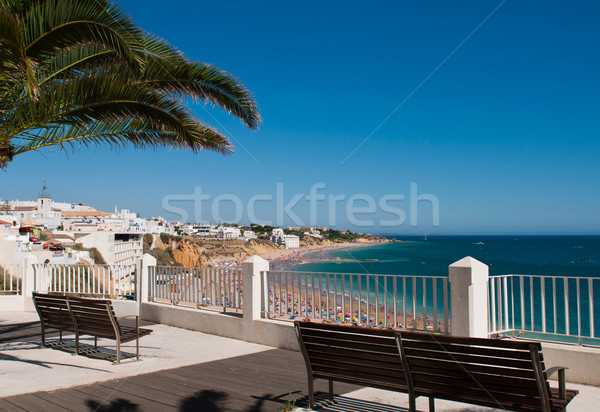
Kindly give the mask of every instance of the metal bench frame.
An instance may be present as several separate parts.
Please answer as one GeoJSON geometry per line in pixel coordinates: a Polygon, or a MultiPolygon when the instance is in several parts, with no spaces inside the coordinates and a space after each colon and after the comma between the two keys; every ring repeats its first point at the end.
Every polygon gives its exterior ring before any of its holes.
{"type": "Polygon", "coordinates": [[[416,397],[423,396],[429,397],[429,411],[435,411],[435,399],[444,399],[483,406],[499,407],[507,410],[552,412],[565,410],[568,403],[577,395],[578,391],[566,389],[565,367],[544,368],[543,357],[540,343],[437,335],[426,333],[397,331],[309,322],[295,321],[295,330],[307,367],[309,407],[314,409],[314,380],[320,378],[329,380],[329,396],[333,401],[333,380],[408,393],[410,411],[416,411],[416,397]],[[375,339],[371,345],[369,337],[394,337],[397,357],[401,363],[398,373],[404,375],[407,385],[390,385],[389,378],[394,376],[366,370],[363,377],[346,366],[337,365],[334,358],[330,362],[319,353],[350,353],[347,351],[370,352],[379,355],[380,346],[375,339]],[[558,371],[558,391],[549,387],[548,378],[558,371]],[[460,386],[470,380],[474,389],[468,392],[468,397],[459,393],[466,390],[460,386]],[[517,402],[510,398],[522,396],[517,402]],[[454,372],[444,371],[451,366],[454,372]],[[326,372],[329,365],[331,372],[326,372]]]}
{"type": "Polygon", "coordinates": [[[135,316],[135,328],[123,328],[115,315],[111,301],[107,299],[96,299],[38,293],[34,292],[33,297],[35,307],[41,322],[42,346],[46,346],[45,334],[47,328],[55,328],[61,331],[60,338],[62,342],[62,330],[75,332],[75,354],[82,354],[80,347],[80,336],[85,335],[94,336],[94,351],[98,350],[97,341],[99,337],[116,340],[116,359],[115,364],[121,363],[121,344],[132,340],[136,340],[136,360],[140,360],[139,351],[139,337],[152,333],[150,329],[139,328],[139,316],[135,316]],[[56,319],[64,320],[65,304],[72,322],[69,326],[64,322],[57,322],[56,319]],[[54,307],[43,304],[52,301],[57,303],[54,307]]]}

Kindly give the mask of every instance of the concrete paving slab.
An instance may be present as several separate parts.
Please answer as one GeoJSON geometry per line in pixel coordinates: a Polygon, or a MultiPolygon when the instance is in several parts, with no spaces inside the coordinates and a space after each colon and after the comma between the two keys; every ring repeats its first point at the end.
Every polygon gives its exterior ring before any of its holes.
{"type": "MultiPolygon", "coordinates": [[[[106,360],[88,358],[83,356],[74,356],[69,353],[54,349],[40,347],[39,334],[31,339],[0,343],[0,379],[3,383],[0,387],[0,397],[34,392],[51,390],[92,383],[207,362],[274,349],[270,347],[163,325],[157,324],[146,326],[154,331],[140,339],[140,352],[142,360],[138,362],[127,360],[117,366],[106,360]]],[[[5,326],[13,324],[32,322],[39,320],[36,313],[20,312],[0,312],[0,325],[5,326]]],[[[111,350],[116,350],[114,341],[99,339],[99,347],[111,350]]],[[[135,353],[135,342],[129,342],[123,345],[123,350],[130,353],[135,353]]],[[[88,344],[93,344],[93,338],[83,340],[88,344]]]]}

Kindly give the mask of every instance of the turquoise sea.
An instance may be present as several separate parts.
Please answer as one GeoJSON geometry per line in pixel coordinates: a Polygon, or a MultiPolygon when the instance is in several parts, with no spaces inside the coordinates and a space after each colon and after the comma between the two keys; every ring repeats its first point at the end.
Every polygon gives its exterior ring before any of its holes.
{"type": "Polygon", "coordinates": [[[395,238],[407,243],[390,243],[330,252],[326,255],[334,261],[326,262],[311,262],[295,266],[293,270],[316,272],[386,274],[436,276],[447,276],[449,265],[466,256],[470,256],[490,266],[490,275],[522,274],[529,275],[575,276],[592,277],[600,276],[600,236],[428,236],[426,241],[424,237],[408,236],[396,236],[395,238]]]}
{"type": "MultiPolygon", "coordinates": [[[[579,338],[579,343],[600,345],[600,339],[591,341],[588,337],[600,337],[600,313],[596,313],[600,307],[600,236],[439,236],[423,237],[408,236],[395,238],[403,242],[385,244],[334,251],[312,257],[320,260],[296,265],[291,271],[350,274],[372,274],[448,277],[448,266],[466,256],[470,256],[488,265],[491,276],[506,275],[532,275],[569,277],[568,281],[547,279],[544,283],[538,278],[525,280],[522,286],[516,281],[509,283],[508,287],[514,294],[509,297],[507,304],[514,313],[515,329],[523,319],[523,329],[555,335],[561,335],[560,340],[576,343],[577,339],[565,338],[564,335],[587,337],[584,341],[579,338]],[[517,297],[523,292],[524,312],[517,297]],[[567,305],[564,298],[567,287],[569,300],[567,305]],[[590,305],[593,301],[594,318],[590,313],[590,305]],[[594,278],[579,281],[572,277],[594,278]],[[551,296],[556,296],[557,300],[553,301],[551,296]]],[[[431,307],[433,297],[427,296],[427,306],[431,307]]],[[[422,297],[422,288],[417,284],[417,295],[422,297]]],[[[442,296],[438,295],[438,308],[442,307],[442,296]]],[[[408,296],[413,291],[407,286],[408,296]]],[[[373,283],[370,290],[376,290],[373,283]]],[[[403,293],[399,287],[398,296],[403,293]]],[[[418,303],[419,311],[423,307],[418,303]]],[[[528,332],[528,336],[535,336],[528,332]]]]}

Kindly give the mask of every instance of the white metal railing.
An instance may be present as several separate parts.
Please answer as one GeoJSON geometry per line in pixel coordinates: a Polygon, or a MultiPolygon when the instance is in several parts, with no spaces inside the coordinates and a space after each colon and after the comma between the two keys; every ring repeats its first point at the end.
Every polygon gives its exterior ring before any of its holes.
{"type": "Polygon", "coordinates": [[[268,302],[265,302],[267,316],[288,319],[297,317],[326,320],[334,322],[348,322],[360,324],[373,324],[450,334],[450,315],[449,311],[450,287],[447,277],[351,274],[284,271],[263,271],[268,287],[268,302]]]}
{"type": "Polygon", "coordinates": [[[75,265],[55,264],[34,264],[35,282],[35,290],[46,290],[50,292],[115,298],[120,295],[130,295],[135,293],[135,281],[136,265],[87,265],[79,264],[75,265]]]}
{"type": "Polygon", "coordinates": [[[152,266],[149,269],[149,298],[154,301],[163,302],[168,302],[174,305],[187,304],[197,307],[217,307],[226,312],[227,308],[234,309],[243,309],[243,294],[242,271],[238,269],[224,269],[193,267],[152,266]]]}
{"type": "Polygon", "coordinates": [[[489,283],[489,335],[505,334],[524,335],[529,338],[549,339],[588,345],[600,346],[600,317],[597,312],[600,307],[600,277],[570,277],[518,275],[490,276],[489,283]]]}
{"type": "Polygon", "coordinates": [[[22,294],[23,266],[17,264],[13,265],[9,264],[0,264],[0,295],[18,295],[22,294]]]}

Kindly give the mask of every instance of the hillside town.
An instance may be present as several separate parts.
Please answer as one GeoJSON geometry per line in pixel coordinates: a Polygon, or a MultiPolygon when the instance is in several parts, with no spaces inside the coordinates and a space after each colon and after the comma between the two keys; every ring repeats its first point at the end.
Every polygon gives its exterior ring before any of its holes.
{"type": "MultiPolygon", "coordinates": [[[[348,237],[350,232],[311,227],[290,227],[284,228],[256,225],[223,224],[219,225],[168,221],[161,217],[143,218],[128,209],[115,210],[111,212],[101,211],[86,205],[54,201],[45,185],[36,200],[10,200],[0,199],[0,261],[4,264],[22,264],[26,258],[34,258],[38,263],[53,264],[104,264],[125,266],[134,265],[144,252],[152,252],[158,245],[173,255],[172,245],[179,245],[183,242],[172,242],[167,239],[205,240],[207,244],[216,241],[223,241],[240,249],[244,244],[278,249],[295,249],[301,246],[355,240],[348,237]]],[[[181,260],[171,258],[172,264],[182,264],[181,260]]],[[[192,266],[198,262],[187,261],[192,266]]]]}

